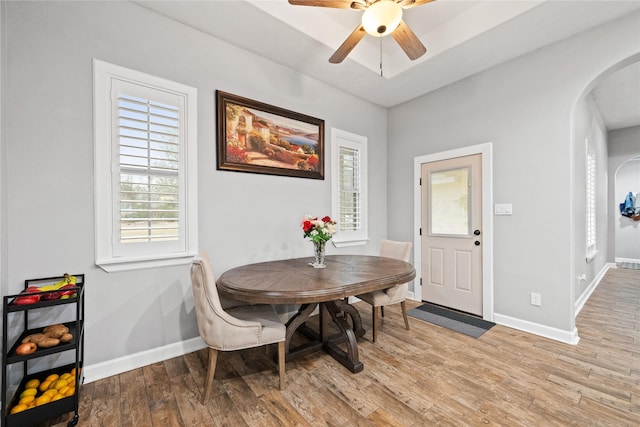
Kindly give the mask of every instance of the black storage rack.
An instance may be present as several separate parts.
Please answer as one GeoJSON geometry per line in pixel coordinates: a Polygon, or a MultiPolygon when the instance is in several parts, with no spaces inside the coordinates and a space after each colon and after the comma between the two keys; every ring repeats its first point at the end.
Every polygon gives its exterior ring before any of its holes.
{"type": "MultiPolygon", "coordinates": [[[[45,421],[73,411],[75,415],[68,421],[68,427],[74,427],[78,421],[79,394],[84,378],[82,372],[84,357],[84,301],[85,283],[84,274],[74,274],[77,280],[75,286],[76,296],[65,299],[56,299],[21,305],[15,303],[16,298],[33,294],[24,294],[8,295],[3,297],[3,336],[2,359],[2,406],[1,427],[25,427],[45,421]],[[70,304],[76,304],[75,319],[67,322],[55,322],[61,323],[68,327],[73,339],[66,343],[61,343],[56,346],[48,348],[38,348],[34,353],[26,355],[17,355],[16,350],[25,336],[39,332],[48,325],[30,326],[30,318],[29,313],[33,310],[70,304]],[[60,375],[73,369],[75,367],[75,394],[10,415],[11,408],[18,402],[20,391],[24,389],[27,382],[35,378],[41,380],[52,374],[60,375]],[[29,362],[44,357],[67,351],[75,351],[75,362],[62,366],[51,366],[50,369],[35,373],[29,373],[29,362]],[[8,396],[7,372],[9,365],[22,363],[23,367],[22,379],[13,396],[8,396]],[[23,314],[23,331],[12,345],[9,341],[8,332],[9,317],[18,315],[23,314]]],[[[31,286],[40,286],[53,283],[62,280],[64,276],[25,280],[25,290],[31,286]]],[[[57,291],[42,291],[33,295],[42,295],[57,291]]]]}

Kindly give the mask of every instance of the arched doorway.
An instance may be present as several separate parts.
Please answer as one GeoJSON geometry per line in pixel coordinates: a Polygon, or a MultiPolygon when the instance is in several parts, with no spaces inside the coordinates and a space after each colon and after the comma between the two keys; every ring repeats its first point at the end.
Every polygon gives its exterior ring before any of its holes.
{"type": "MultiPolygon", "coordinates": [[[[640,220],[622,215],[618,208],[613,219],[614,235],[615,239],[614,248],[614,256],[616,262],[625,262],[640,263],[640,220]]],[[[627,160],[618,167],[614,174],[614,196],[616,201],[623,202],[630,193],[637,206],[640,202],[640,170],[640,155],[636,157],[627,160]]],[[[640,137],[640,128],[637,132],[638,139],[640,137]]]]}
{"type": "Polygon", "coordinates": [[[631,107],[626,102],[640,100],[640,86],[632,80],[628,86],[629,79],[621,79],[620,77],[633,77],[636,81],[640,72],[640,54],[635,54],[601,71],[584,90],[582,95],[576,103],[573,114],[572,136],[574,168],[574,199],[575,203],[573,256],[575,273],[572,289],[576,316],[608,269],[615,263],[616,226],[615,222],[620,215],[617,211],[619,203],[615,187],[615,172],[622,163],[634,157],[640,157],[640,105],[631,107]],[[589,151],[595,149],[597,154],[596,163],[597,167],[596,186],[596,210],[595,227],[597,235],[597,250],[595,255],[590,256],[587,243],[589,228],[587,216],[588,208],[587,204],[588,198],[587,166],[589,151]],[[625,142],[613,148],[612,139],[624,139],[625,142]],[[634,144],[634,136],[628,135],[630,130],[636,137],[634,144]],[[625,116],[625,121],[617,120],[625,116]],[[630,129],[617,129],[626,126],[630,129]]]}

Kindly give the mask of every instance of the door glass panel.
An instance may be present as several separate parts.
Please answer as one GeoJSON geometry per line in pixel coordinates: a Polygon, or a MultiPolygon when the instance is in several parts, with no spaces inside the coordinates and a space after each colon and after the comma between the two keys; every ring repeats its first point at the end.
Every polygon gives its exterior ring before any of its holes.
{"type": "Polygon", "coordinates": [[[429,182],[429,192],[430,196],[429,207],[429,230],[431,235],[466,236],[470,235],[470,213],[469,209],[470,193],[469,177],[470,171],[469,167],[465,167],[443,171],[431,172],[429,182]]]}

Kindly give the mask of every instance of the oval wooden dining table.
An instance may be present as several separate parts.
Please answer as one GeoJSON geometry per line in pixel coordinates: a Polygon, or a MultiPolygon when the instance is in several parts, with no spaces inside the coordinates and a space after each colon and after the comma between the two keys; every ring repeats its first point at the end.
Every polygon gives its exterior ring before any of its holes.
{"type": "Polygon", "coordinates": [[[219,293],[233,299],[252,303],[279,304],[300,304],[299,311],[286,323],[286,354],[287,360],[323,349],[355,374],[364,368],[358,357],[357,338],[365,334],[358,310],[348,303],[348,297],[383,289],[409,282],[415,278],[415,269],[411,264],[398,259],[375,256],[357,255],[332,255],[325,258],[326,268],[317,269],[309,265],[310,258],[298,258],[258,263],[240,266],[227,271],[220,276],[217,283],[219,293]],[[300,331],[310,339],[308,343],[293,349],[291,343],[295,331],[300,331]],[[318,327],[315,331],[307,325],[307,321],[318,305],[320,318],[318,327]],[[339,330],[339,335],[330,337],[327,316],[339,330]],[[341,342],[346,343],[346,352],[337,345],[341,342]],[[351,317],[351,325],[347,317],[351,317]]]}

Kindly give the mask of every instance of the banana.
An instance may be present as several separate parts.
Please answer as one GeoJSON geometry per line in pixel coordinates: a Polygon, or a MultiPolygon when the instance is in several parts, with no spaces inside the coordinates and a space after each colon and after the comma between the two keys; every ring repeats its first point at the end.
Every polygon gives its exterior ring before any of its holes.
{"type": "Polygon", "coordinates": [[[70,275],[66,272],[63,279],[53,284],[44,286],[38,288],[39,291],[48,291],[57,290],[66,285],[70,284],[75,285],[77,282],[77,278],[74,276],[70,275]]]}

